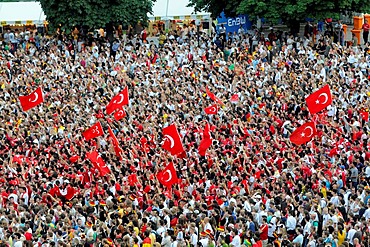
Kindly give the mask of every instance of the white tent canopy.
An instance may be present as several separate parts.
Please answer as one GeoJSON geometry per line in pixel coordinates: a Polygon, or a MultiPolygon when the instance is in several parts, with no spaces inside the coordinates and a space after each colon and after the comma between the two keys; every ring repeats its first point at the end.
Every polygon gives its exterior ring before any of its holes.
{"type": "MultiPolygon", "coordinates": [[[[2,25],[27,24],[34,24],[38,25],[43,23],[46,19],[46,17],[39,2],[0,2],[0,21],[2,25]]],[[[189,0],[158,0],[154,3],[153,10],[153,15],[149,14],[149,19],[154,20],[179,19],[205,19],[210,18],[210,14],[205,12],[195,13],[194,8],[190,7],[185,7],[189,4],[189,0]]]]}
{"type": "Polygon", "coordinates": [[[210,14],[205,12],[195,13],[194,8],[192,7],[187,7],[188,3],[189,5],[189,0],[158,0],[154,3],[153,10],[153,14],[148,16],[150,20],[156,20],[179,19],[203,19],[210,18],[210,14]]]}
{"type": "Polygon", "coordinates": [[[2,25],[26,24],[37,24],[35,25],[42,24],[46,19],[46,17],[39,2],[0,2],[0,20],[2,25]]]}

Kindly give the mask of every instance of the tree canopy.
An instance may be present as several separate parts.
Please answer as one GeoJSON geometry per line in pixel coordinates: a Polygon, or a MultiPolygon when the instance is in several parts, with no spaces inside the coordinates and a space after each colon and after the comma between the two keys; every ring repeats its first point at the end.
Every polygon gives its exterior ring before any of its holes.
{"type": "Polygon", "coordinates": [[[62,0],[64,1],[56,0],[39,0],[49,23],[54,27],[60,26],[65,30],[71,29],[73,26],[80,25],[84,25],[93,28],[103,27],[108,23],[136,24],[139,20],[145,23],[148,19],[147,14],[151,12],[152,10],[154,0],[62,0]]]}
{"type": "Polygon", "coordinates": [[[369,1],[357,0],[288,0],[190,0],[189,6],[195,7],[195,11],[206,11],[211,13],[213,17],[217,17],[222,12],[231,17],[240,14],[248,14],[250,18],[265,18],[272,22],[276,22],[280,20],[287,22],[294,21],[300,21],[306,18],[320,19],[329,18],[338,19],[340,14],[351,12],[358,12],[365,13],[370,11],[370,5],[369,1]]]}

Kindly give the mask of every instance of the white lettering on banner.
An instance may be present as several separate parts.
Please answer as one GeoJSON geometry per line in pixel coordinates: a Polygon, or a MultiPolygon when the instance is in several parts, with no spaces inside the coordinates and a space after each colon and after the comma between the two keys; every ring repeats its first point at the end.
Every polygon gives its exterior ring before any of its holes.
{"type": "Polygon", "coordinates": [[[229,18],[227,23],[229,27],[242,25],[246,24],[246,17],[244,16],[240,16],[242,17],[230,18],[229,18]]]}

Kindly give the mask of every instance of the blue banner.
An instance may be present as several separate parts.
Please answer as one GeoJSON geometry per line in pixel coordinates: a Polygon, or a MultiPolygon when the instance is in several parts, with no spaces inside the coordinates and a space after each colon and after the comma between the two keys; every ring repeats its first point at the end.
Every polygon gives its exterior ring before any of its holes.
{"type": "Polygon", "coordinates": [[[232,32],[238,32],[239,27],[242,26],[245,31],[249,30],[251,28],[252,24],[247,15],[240,15],[236,17],[232,18],[227,18],[224,13],[221,13],[220,17],[218,18],[217,19],[217,32],[222,23],[226,29],[226,33],[232,32]]]}

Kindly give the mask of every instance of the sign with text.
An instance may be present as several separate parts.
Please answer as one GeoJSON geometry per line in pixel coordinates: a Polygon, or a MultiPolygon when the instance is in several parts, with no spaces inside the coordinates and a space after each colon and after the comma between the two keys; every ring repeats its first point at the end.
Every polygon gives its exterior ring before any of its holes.
{"type": "Polygon", "coordinates": [[[227,33],[232,32],[230,33],[237,32],[241,26],[243,28],[245,32],[249,29],[251,28],[252,24],[247,15],[240,15],[236,17],[230,18],[232,17],[226,17],[224,13],[221,13],[220,18],[217,18],[217,31],[220,27],[222,23],[226,29],[226,31],[227,33]]]}

